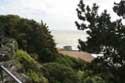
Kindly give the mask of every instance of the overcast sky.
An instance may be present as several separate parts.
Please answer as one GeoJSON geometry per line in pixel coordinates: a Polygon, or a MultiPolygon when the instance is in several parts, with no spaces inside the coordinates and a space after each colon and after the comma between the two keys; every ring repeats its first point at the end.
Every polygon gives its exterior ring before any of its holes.
{"type": "MultiPolygon", "coordinates": [[[[77,30],[76,25],[75,27],[74,21],[76,21],[77,17],[76,11],[75,10],[79,1],[80,0],[0,0],[0,14],[4,15],[9,14],[14,14],[18,15],[22,17],[33,19],[37,21],[38,21],[42,20],[48,24],[49,28],[49,29],[54,30],[77,30]]],[[[104,9],[108,9],[108,12],[112,14],[113,19],[117,18],[116,14],[114,13],[113,13],[112,9],[114,1],[117,2],[121,1],[119,0],[84,0],[86,4],[92,5],[92,3],[96,2],[100,7],[99,13],[100,12],[104,10],[104,9]]]]}

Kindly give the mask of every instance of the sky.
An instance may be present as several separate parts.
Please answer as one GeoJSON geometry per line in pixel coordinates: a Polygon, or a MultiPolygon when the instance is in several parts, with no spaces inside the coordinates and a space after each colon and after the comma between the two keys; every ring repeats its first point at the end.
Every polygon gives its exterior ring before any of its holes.
{"type": "MultiPolygon", "coordinates": [[[[48,24],[50,30],[77,30],[77,26],[76,28],[74,21],[78,20],[77,19],[77,15],[76,11],[77,5],[79,2],[79,0],[0,0],[0,15],[15,14],[25,18],[33,19],[39,22],[42,20],[48,24]]],[[[110,14],[111,12],[112,18],[113,16],[112,20],[118,18],[116,14],[112,11],[113,4],[114,2],[118,2],[121,0],[84,0],[85,3],[91,5],[93,4],[91,3],[96,3],[100,6],[99,13],[100,13],[105,9],[107,9],[110,14]]]]}

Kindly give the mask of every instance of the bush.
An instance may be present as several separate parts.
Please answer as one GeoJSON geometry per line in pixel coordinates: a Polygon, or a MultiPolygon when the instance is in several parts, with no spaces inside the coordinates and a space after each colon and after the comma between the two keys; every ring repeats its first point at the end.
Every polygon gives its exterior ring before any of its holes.
{"type": "Polygon", "coordinates": [[[28,70],[26,74],[32,79],[34,83],[48,83],[48,80],[44,77],[43,77],[41,73],[33,71],[34,70],[28,70]]]}
{"type": "Polygon", "coordinates": [[[37,69],[37,65],[38,63],[26,52],[22,50],[18,50],[15,55],[16,60],[18,60],[23,66],[26,71],[29,69],[35,69],[33,70],[37,69]]]}
{"type": "Polygon", "coordinates": [[[68,56],[60,55],[62,56],[58,56],[55,61],[57,63],[62,64],[66,66],[70,67],[77,70],[83,70],[85,68],[86,64],[83,60],[79,59],[76,59],[68,56]]]}
{"type": "Polygon", "coordinates": [[[56,55],[58,55],[51,52],[53,51],[51,51],[47,48],[43,48],[40,54],[42,55],[39,56],[39,60],[43,62],[50,62],[55,60],[56,59],[56,55]]]}
{"type": "Polygon", "coordinates": [[[28,53],[22,50],[17,50],[15,57],[16,60],[20,62],[21,63],[17,65],[18,67],[22,66],[23,68],[21,69],[24,69],[24,73],[30,77],[32,79],[33,83],[48,83],[48,80],[44,77],[43,77],[42,73],[41,73],[39,68],[40,64],[38,64],[38,62],[33,59],[28,53]]]}
{"type": "MultiPolygon", "coordinates": [[[[107,83],[107,82],[98,76],[95,76],[91,77],[87,77],[85,80],[84,78],[84,83],[107,83]]],[[[109,83],[109,82],[108,81],[108,83],[109,83]]]]}
{"type": "Polygon", "coordinates": [[[105,80],[100,76],[98,75],[93,75],[86,71],[78,71],[78,73],[77,73],[80,78],[82,82],[83,83],[111,83],[105,80]]]}
{"type": "Polygon", "coordinates": [[[72,68],[68,67],[67,67],[64,65],[63,65],[56,63],[47,63],[49,64],[44,64],[42,68],[41,69],[45,77],[48,78],[49,82],[52,83],[80,83],[79,75],[78,77],[77,74],[72,68]]]}

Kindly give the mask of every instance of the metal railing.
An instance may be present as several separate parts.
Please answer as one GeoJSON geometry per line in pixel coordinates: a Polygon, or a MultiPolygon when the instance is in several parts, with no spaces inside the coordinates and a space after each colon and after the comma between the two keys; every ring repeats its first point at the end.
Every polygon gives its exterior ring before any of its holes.
{"type": "Polygon", "coordinates": [[[5,66],[1,65],[0,66],[1,71],[3,71],[9,75],[14,81],[18,83],[22,83],[17,77],[8,70],[5,66]]]}

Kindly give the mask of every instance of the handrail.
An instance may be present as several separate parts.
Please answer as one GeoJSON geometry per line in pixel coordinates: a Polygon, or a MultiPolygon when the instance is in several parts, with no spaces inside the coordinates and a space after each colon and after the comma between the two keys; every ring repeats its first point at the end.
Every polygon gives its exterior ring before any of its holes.
{"type": "Polygon", "coordinates": [[[10,72],[7,68],[2,65],[0,65],[0,68],[4,71],[12,78],[18,83],[22,83],[17,77],[10,72]]]}

